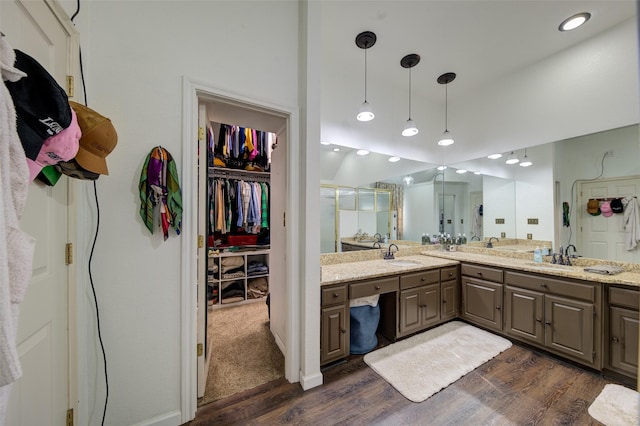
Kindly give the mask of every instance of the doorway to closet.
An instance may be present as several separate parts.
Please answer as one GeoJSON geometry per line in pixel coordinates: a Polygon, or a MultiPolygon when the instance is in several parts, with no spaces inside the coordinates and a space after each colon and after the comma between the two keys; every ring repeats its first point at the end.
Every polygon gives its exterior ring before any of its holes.
{"type": "MultiPolygon", "coordinates": [[[[285,239],[284,207],[286,203],[286,146],[288,138],[287,117],[279,113],[239,101],[208,94],[198,95],[198,263],[197,267],[198,285],[198,405],[259,385],[263,381],[284,377],[286,321],[287,309],[285,301],[285,239]],[[215,212],[211,208],[211,195],[215,182],[234,183],[241,181],[268,188],[269,233],[267,245],[256,246],[254,241],[247,241],[253,248],[240,245],[240,249],[219,248],[219,234],[214,235],[209,226],[215,212]],[[222,126],[252,130],[271,134],[268,173],[243,166],[234,168],[214,167],[212,141],[218,143],[222,126]],[[257,290],[251,284],[262,280],[259,291],[268,291],[268,299],[261,294],[253,298],[250,292],[257,290]],[[269,271],[257,274],[257,278],[251,278],[248,271],[256,265],[269,271]],[[235,285],[239,285],[234,298],[227,292],[235,285]],[[260,369],[260,374],[246,374],[250,368],[260,369]],[[238,274],[238,279],[231,282],[232,274],[238,274]]],[[[234,235],[243,241],[255,235],[234,235]]],[[[264,233],[256,233],[258,238],[264,238],[264,233]]]]}

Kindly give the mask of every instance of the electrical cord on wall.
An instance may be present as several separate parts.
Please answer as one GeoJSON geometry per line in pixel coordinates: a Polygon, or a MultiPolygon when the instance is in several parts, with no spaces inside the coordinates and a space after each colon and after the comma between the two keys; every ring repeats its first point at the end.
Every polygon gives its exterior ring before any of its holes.
{"type": "MultiPolygon", "coordinates": [[[[95,204],[96,204],[96,228],[88,262],[88,270],[96,314],[96,318],[97,332],[103,358],[105,385],[105,398],[103,412],[101,421],[101,425],[104,425],[108,403],[109,393],[109,388],[107,364],[106,353],[102,336],[100,322],[99,307],[96,293],[92,275],[92,263],[95,246],[99,232],[100,218],[100,212],[96,182],[94,179],[93,183],[95,204]]],[[[82,55],[80,45],[79,47],[79,63],[81,80],[83,89],[84,105],[87,106],[87,94],[83,66],[82,55]]],[[[77,0],[77,7],[75,12],[69,20],[73,21],[80,11],[80,0],[77,0]]]]}
{"type": "MultiPolygon", "coordinates": [[[[589,182],[597,180],[601,178],[604,174],[604,161],[608,154],[609,156],[609,151],[604,153],[604,154],[601,160],[601,170],[600,174],[596,177],[591,179],[579,179],[574,181],[571,187],[571,199],[572,203],[569,208],[569,218],[571,218],[573,207],[574,204],[577,204],[577,193],[576,196],[575,203],[574,202],[574,192],[575,186],[577,182],[589,182]]],[[[570,225],[571,221],[569,221],[569,236],[567,242],[567,246],[571,244],[572,232],[572,226],[570,225]]]]}

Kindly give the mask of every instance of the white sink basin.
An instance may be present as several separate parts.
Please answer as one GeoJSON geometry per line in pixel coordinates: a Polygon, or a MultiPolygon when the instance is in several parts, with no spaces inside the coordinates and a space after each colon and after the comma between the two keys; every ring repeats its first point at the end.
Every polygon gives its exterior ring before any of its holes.
{"type": "Polygon", "coordinates": [[[420,265],[420,263],[416,261],[410,260],[401,260],[395,259],[393,260],[387,260],[386,263],[390,265],[401,267],[407,267],[420,265]]]}

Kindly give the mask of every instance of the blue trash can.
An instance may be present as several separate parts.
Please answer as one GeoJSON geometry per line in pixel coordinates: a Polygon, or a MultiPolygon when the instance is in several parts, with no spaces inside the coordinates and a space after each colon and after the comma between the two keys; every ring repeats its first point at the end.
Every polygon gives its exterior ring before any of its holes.
{"type": "Polygon", "coordinates": [[[367,305],[359,306],[350,307],[350,354],[364,354],[369,352],[377,346],[378,341],[376,333],[380,318],[380,307],[378,303],[374,306],[367,305]]]}

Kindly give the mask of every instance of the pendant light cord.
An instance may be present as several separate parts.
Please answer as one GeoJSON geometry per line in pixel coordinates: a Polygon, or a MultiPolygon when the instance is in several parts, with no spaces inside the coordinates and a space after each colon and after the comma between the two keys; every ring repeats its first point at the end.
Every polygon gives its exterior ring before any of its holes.
{"type": "Polygon", "coordinates": [[[368,46],[365,46],[364,51],[364,69],[365,67],[364,74],[364,101],[367,102],[367,52],[368,46]]]}
{"type": "Polygon", "coordinates": [[[445,132],[448,131],[448,84],[449,83],[445,84],[445,132]]]}
{"type": "Polygon", "coordinates": [[[411,66],[409,69],[409,98],[408,96],[409,102],[409,120],[411,120],[411,66]]]}

